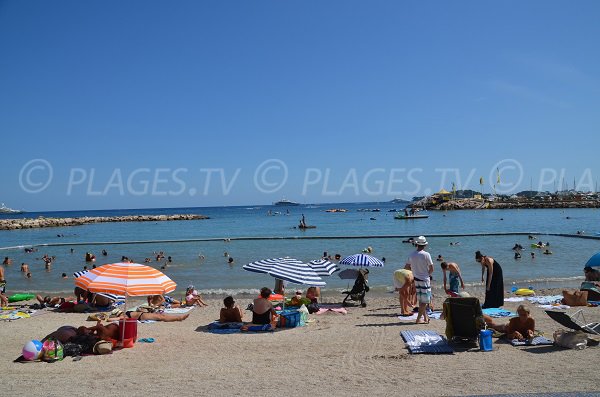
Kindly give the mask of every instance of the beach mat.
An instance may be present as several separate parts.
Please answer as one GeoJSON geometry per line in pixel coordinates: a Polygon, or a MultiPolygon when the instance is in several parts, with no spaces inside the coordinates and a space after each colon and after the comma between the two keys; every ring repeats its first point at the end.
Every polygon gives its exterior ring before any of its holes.
{"type": "Polygon", "coordinates": [[[244,324],[242,323],[222,323],[215,321],[206,326],[207,333],[208,332],[216,334],[220,334],[247,333],[270,332],[274,331],[270,324],[262,325],[251,326],[245,331],[241,331],[241,329],[244,324]]]}
{"type": "Polygon", "coordinates": [[[454,350],[447,342],[446,338],[434,331],[428,330],[422,330],[418,331],[401,331],[400,333],[407,346],[408,349],[411,354],[453,354],[454,350]]]}
{"type": "Polygon", "coordinates": [[[535,336],[531,341],[531,342],[524,340],[513,339],[510,343],[514,346],[527,346],[548,345],[553,345],[554,343],[553,341],[546,338],[542,336],[535,336]]]}

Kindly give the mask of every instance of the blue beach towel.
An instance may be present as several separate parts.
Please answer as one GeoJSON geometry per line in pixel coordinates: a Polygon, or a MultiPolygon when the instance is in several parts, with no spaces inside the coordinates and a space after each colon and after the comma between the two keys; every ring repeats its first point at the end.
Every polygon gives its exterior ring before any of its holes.
{"type": "MultiPolygon", "coordinates": [[[[236,322],[230,323],[222,323],[215,321],[207,325],[207,330],[212,333],[219,334],[228,334],[237,333],[241,332],[241,328],[245,324],[236,322]]],[[[273,332],[274,330],[270,324],[263,325],[249,326],[245,332],[273,332]]]]}
{"type": "Polygon", "coordinates": [[[482,309],[483,314],[487,315],[493,318],[512,317],[518,316],[517,315],[517,314],[501,308],[485,308],[487,309],[482,309]]]}

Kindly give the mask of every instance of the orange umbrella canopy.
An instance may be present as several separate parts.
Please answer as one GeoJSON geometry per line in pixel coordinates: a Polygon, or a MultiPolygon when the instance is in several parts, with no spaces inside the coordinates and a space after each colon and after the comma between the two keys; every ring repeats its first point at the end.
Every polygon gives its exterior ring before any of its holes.
{"type": "Polygon", "coordinates": [[[176,289],[176,283],[160,271],[149,266],[133,263],[116,263],[114,264],[108,264],[92,269],[75,279],[75,285],[79,287],[95,293],[99,292],[130,296],[136,296],[159,295],[170,293],[176,289]]]}

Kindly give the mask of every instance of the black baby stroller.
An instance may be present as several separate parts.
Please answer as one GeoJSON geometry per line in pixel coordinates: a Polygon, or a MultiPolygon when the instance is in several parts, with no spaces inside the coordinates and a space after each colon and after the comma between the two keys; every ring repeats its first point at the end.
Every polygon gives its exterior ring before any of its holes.
{"type": "Polygon", "coordinates": [[[343,291],[342,293],[346,295],[342,303],[343,307],[348,305],[346,301],[349,299],[353,301],[360,301],[360,305],[366,308],[365,295],[369,290],[368,281],[368,276],[369,270],[361,268],[358,272],[357,277],[353,286],[350,291],[343,291]]]}

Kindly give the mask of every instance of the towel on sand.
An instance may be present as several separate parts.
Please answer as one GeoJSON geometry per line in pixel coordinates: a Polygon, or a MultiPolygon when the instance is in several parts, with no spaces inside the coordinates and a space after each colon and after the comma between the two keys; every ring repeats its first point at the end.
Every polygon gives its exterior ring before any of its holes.
{"type": "Polygon", "coordinates": [[[525,346],[546,345],[553,345],[554,343],[553,341],[546,338],[542,336],[535,336],[531,341],[514,339],[509,343],[514,346],[525,346]]]}
{"type": "Polygon", "coordinates": [[[483,314],[487,315],[494,318],[511,317],[517,316],[517,314],[501,308],[485,308],[487,309],[482,309],[483,314]]]}

